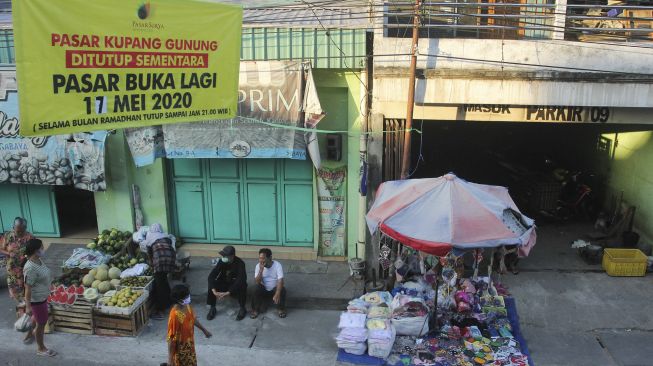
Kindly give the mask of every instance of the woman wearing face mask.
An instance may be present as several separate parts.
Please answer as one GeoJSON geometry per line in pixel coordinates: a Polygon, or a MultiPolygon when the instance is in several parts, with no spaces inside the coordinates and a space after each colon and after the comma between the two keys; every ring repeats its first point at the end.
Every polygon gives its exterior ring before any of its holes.
{"type": "Polygon", "coordinates": [[[23,307],[24,293],[25,292],[23,271],[25,250],[26,244],[29,240],[33,238],[32,234],[26,231],[27,223],[25,219],[20,217],[15,217],[13,225],[13,229],[0,238],[0,253],[7,255],[7,280],[10,297],[16,301],[19,308],[23,307]]]}
{"type": "Polygon", "coordinates": [[[168,332],[167,336],[168,346],[168,366],[196,366],[197,362],[195,350],[194,337],[194,327],[199,328],[209,339],[212,335],[196,318],[190,303],[191,301],[189,288],[185,285],[176,285],[171,292],[172,299],[175,304],[171,309],[168,322],[168,332]]]}
{"type": "Polygon", "coordinates": [[[41,356],[52,357],[58,354],[44,345],[44,332],[45,326],[48,320],[48,307],[47,298],[50,293],[51,274],[49,269],[43,262],[44,250],[42,240],[32,238],[28,241],[25,249],[25,253],[28,258],[23,270],[24,274],[25,290],[26,313],[32,316],[32,327],[24,339],[24,344],[30,344],[35,337],[38,346],[37,355],[41,356]]]}

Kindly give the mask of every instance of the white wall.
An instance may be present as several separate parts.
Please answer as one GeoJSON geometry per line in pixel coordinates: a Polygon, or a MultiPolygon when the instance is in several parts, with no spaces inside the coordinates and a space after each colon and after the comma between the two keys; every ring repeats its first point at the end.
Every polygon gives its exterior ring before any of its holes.
{"type": "MultiPolygon", "coordinates": [[[[621,107],[653,107],[653,47],[641,47],[648,44],[604,44],[547,40],[437,39],[422,39],[419,45],[418,69],[427,69],[424,79],[418,80],[416,90],[416,102],[421,103],[452,104],[480,103],[485,104],[602,106],[621,107]],[[558,69],[538,65],[554,66],[558,69]]],[[[375,101],[405,101],[407,93],[407,72],[410,56],[389,56],[399,54],[409,54],[411,39],[386,38],[377,33],[374,46],[375,90],[375,101]]]]}

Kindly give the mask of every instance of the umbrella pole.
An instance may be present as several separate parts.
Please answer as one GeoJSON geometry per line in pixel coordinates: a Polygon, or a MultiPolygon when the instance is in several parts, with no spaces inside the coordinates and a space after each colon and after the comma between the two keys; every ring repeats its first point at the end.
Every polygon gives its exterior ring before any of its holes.
{"type": "Polygon", "coordinates": [[[438,258],[438,263],[435,275],[435,292],[434,307],[431,316],[429,327],[430,332],[432,332],[439,329],[439,325],[437,316],[438,308],[439,286],[439,278],[442,272],[442,266],[440,262],[438,257],[435,258],[438,258]]]}
{"type": "Polygon", "coordinates": [[[492,248],[491,253],[490,252],[491,257],[490,262],[488,268],[488,273],[489,285],[492,286],[492,271],[496,248],[492,248]]]}
{"type": "Polygon", "coordinates": [[[474,281],[477,281],[478,277],[478,271],[480,263],[479,262],[478,257],[479,249],[475,249],[474,252],[474,270],[473,277],[474,281]]]}

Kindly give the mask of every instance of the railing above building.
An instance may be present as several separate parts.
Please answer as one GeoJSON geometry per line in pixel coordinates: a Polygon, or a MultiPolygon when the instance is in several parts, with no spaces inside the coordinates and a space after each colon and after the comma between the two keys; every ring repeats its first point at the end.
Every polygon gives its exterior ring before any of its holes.
{"type": "MultiPolygon", "coordinates": [[[[615,5],[599,4],[595,1],[539,0],[505,0],[496,2],[492,0],[476,1],[423,1],[420,7],[420,37],[431,38],[478,38],[501,39],[561,39],[581,41],[594,40],[617,41],[637,41],[648,42],[653,41],[653,1],[630,1],[628,5],[619,4],[615,5]]],[[[408,38],[412,36],[412,27],[415,1],[385,1],[383,8],[384,32],[387,37],[408,38]]]]}

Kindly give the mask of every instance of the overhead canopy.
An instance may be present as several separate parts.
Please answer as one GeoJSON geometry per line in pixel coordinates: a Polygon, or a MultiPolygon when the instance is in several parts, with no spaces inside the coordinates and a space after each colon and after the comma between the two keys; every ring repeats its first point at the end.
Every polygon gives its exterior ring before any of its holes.
{"type": "Polygon", "coordinates": [[[520,213],[505,187],[477,184],[465,181],[452,174],[448,174],[438,178],[418,179],[384,182],[379,188],[375,202],[367,215],[367,222],[370,232],[374,233],[378,230],[399,241],[418,250],[439,256],[446,255],[452,248],[467,249],[496,247],[506,245],[518,245],[521,256],[526,256],[535,244],[536,238],[534,221],[520,213]]]}

